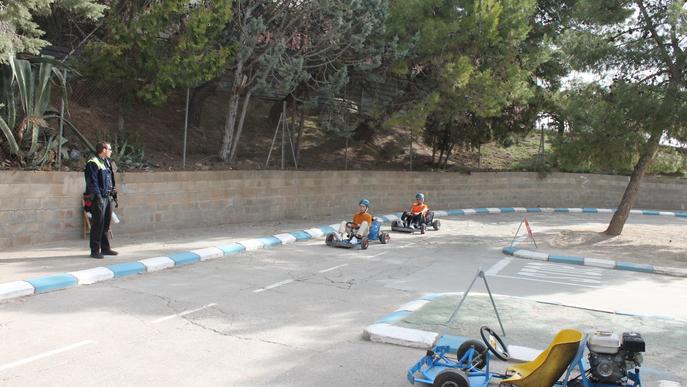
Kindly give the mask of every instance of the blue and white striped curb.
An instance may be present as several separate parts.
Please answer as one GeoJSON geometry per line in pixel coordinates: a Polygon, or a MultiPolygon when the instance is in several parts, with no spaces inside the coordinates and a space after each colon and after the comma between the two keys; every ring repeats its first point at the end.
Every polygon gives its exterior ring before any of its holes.
{"type": "MultiPolygon", "coordinates": [[[[0,301],[13,298],[59,290],[82,285],[87,285],[116,278],[149,272],[153,272],[244,252],[318,238],[338,229],[338,223],[319,227],[240,241],[226,245],[216,246],[137,261],[78,271],[44,276],[23,281],[16,281],[0,284],[0,301]]],[[[519,213],[614,213],[614,209],[588,208],[546,208],[504,207],[502,208],[475,208],[469,209],[435,210],[435,217],[478,214],[519,213]]],[[[687,217],[687,212],[674,212],[650,210],[631,210],[632,214],[663,216],[687,217]]],[[[647,268],[641,265],[626,263],[614,264],[614,267],[628,270],[643,271],[647,268]]],[[[401,212],[378,216],[384,223],[400,219],[401,212]]],[[[675,275],[673,268],[651,267],[654,273],[675,275]]],[[[549,260],[539,253],[533,252],[531,256],[535,259],[549,260]]],[[[602,260],[597,260],[599,265],[603,264],[602,260]]],[[[585,263],[594,261],[585,259],[585,263]]],[[[687,273],[679,275],[687,277],[687,273]]]]}
{"type": "MultiPolygon", "coordinates": [[[[379,319],[373,324],[365,328],[363,336],[373,342],[386,343],[421,349],[430,349],[436,346],[449,346],[451,352],[456,352],[462,343],[475,338],[452,335],[440,335],[434,332],[396,326],[393,324],[412,314],[434,299],[442,296],[460,294],[458,293],[432,293],[405,304],[391,313],[379,319]]],[[[512,359],[523,361],[530,361],[535,359],[542,351],[537,349],[513,345],[509,345],[508,349],[512,359]]]]}
{"type": "Polygon", "coordinates": [[[663,266],[656,266],[649,264],[644,264],[611,260],[607,259],[552,254],[528,250],[512,246],[501,249],[504,254],[511,255],[520,258],[531,259],[550,262],[577,265],[590,266],[610,269],[649,273],[659,274],[680,277],[687,277],[687,269],[663,266]]]}
{"type": "Polygon", "coordinates": [[[106,266],[60,274],[49,275],[23,281],[16,281],[0,284],[0,301],[20,297],[60,290],[82,285],[88,285],[112,279],[150,272],[160,271],[169,268],[188,265],[203,261],[229,256],[246,251],[252,251],[264,248],[288,244],[300,241],[323,237],[327,233],[335,231],[338,225],[329,225],[320,227],[258,238],[244,240],[226,245],[215,246],[157,257],[131,262],[119,263],[106,266]]]}

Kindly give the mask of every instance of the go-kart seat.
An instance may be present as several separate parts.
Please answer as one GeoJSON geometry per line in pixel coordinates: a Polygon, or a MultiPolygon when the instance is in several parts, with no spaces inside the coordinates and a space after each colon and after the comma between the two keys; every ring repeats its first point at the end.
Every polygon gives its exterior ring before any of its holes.
{"type": "Polygon", "coordinates": [[[524,363],[511,366],[507,369],[506,374],[514,373],[500,382],[500,386],[509,385],[523,387],[532,387],[553,386],[556,381],[561,377],[573,360],[584,337],[583,333],[579,331],[571,329],[565,329],[557,333],[553,340],[546,349],[531,362],[524,363]]]}

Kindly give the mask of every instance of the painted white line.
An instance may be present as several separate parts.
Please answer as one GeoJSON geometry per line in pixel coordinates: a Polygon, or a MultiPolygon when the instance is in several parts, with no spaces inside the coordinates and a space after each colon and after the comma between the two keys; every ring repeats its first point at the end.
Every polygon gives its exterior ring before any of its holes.
{"type": "Polygon", "coordinates": [[[602,281],[592,279],[588,279],[583,277],[576,277],[566,274],[560,275],[556,275],[553,273],[542,273],[526,271],[521,271],[516,274],[522,276],[540,278],[556,279],[563,280],[568,280],[572,282],[577,282],[595,284],[600,284],[602,281]]]}
{"type": "Polygon", "coordinates": [[[186,311],[176,314],[160,318],[153,321],[151,322],[154,323],[158,323],[163,322],[169,320],[173,318],[180,317],[200,311],[217,305],[216,303],[211,303],[196,309],[186,311]]]}
{"type": "Polygon", "coordinates": [[[485,272],[486,275],[495,275],[508,265],[512,260],[512,258],[508,257],[509,258],[504,258],[495,264],[485,272]]]}
{"type": "Polygon", "coordinates": [[[601,276],[603,273],[597,269],[586,270],[582,269],[577,269],[573,267],[561,266],[540,266],[531,264],[523,267],[522,266],[521,270],[526,270],[543,272],[563,274],[568,274],[572,275],[585,276],[585,277],[590,275],[595,276],[601,276]]]}
{"type": "Polygon", "coordinates": [[[321,270],[320,269],[319,273],[324,273],[335,270],[342,267],[348,266],[348,264],[343,264],[341,265],[335,266],[327,269],[321,270]]]}
{"type": "Polygon", "coordinates": [[[294,282],[294,279],[288,279],[290,280],[286,280],[275,283],[267,286],[263,288],[252,291],[255,293],[258,293],[275,288],[289,283],[294,282]]]}
{"type": "Polygon", "coordinates": [[[542,271],[546,271],[568,273],[573,273],[579,275],[591,275],[600,276],[604,273],[604,269],[600,268],[594,268],[586,267],[582,265],[576,265],[572,266],[564,265],[542,262],[530,262],[522,269],[533,269],[542,271]]]}
{"type": "Polygon", "coordinates": [[[9,369],[29,363],[38,360],[58,354],[64,352],[72,350],[82,346],[96,343],[92,340],[86,340],[65,347],[50,351],[37,355],[10,363],[0,366],[0,372],[9,369]]]}
{"type": "Polygon", "coordinates": [[[389,252],[384,251],[386,252],[382,252],[368,257],[369,258],[375,258],[386,254],[389,252]]]}
{"type": "Polygon", "coordinates": [[[502,275],[493,275],[493,277],[505,278],[521,280],[540,282],[559,284],[571,286],[585,287],[592,288],[599,288],[600,286],[587,285],[568,283],[564,282],[552,281],[537,279],[521,277],[502,275]]]}

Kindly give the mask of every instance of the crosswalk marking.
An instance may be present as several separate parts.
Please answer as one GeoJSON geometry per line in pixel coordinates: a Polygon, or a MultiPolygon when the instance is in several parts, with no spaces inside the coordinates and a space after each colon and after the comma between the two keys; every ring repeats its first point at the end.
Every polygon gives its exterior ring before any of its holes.
{"type": "Polygon", "coordinates": [[[584,284],[601,284],[603,270],[599,268],[588,268],[575,266],[536,262],[530,262],[523,267],[518,271],[517,275],[525,277],[536,278],[544,280],[565,280],[571,283],[584,284]]]}

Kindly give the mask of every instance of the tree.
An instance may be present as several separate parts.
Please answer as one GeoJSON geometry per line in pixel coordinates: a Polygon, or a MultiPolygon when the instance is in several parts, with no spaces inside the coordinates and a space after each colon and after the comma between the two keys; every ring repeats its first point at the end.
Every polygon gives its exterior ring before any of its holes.
{"type": "Polygon", "coordinates": [[[626,143],[626,149],[589,147],[593,151],[603,151],[607,157],[624,158],[630,152],[636,160],[630,179],[617,210],[605,232],[610,235],[620,234],[638,195],[641,181],[659,146],[660,140],[665,137],[683,140],[687,137],[686,123],[687,111],[686,69],[687,61],[684,45],[687,34],[687,14],[682,1],[668,0],[579,0],[574,13],[573,27],[564,34],[561,40],[561,48],[568,55],[572,69],[591,72],[601,79],[596,86],[578,86],[572,90],[568,113],[571,130],[577,134],[587,134],[608,140],[602,143],[626,143]]]}
{"type": "Polygon", "coordinates": [[[157,105],[165,102],[172,91],[179,88],[194,87],[208,80],[218,77],[224,70],[232,54],[232,46],[221,44],[226,26],[232,18],[232,0],[201,1],[175,0],[137,1],[121,0],[113,2],[111,10],[106,16],[105,27],[99,33],[100,39],[88,43],[83,67],[84,73],[92,78],[117,85],[122,97],[122,104],[131,103],[134,96],[143,101],[157,105]]]}
{"type": "Polygon", "coordinates": [[[295,91],[299,85],[331,95],[331,90],[341,88],[347,81],[348,67],[375,60],[369,44],[370,38],[383,30],[386,13],[386,0],[315,0],[306,2],[291,0],[268,2],[264,0],[237,0],[229,40],[237,43],[237,53],[230,67],[233,79],[225,123],[223,141],[219,154],[222,160],[231,162],[235,160],[245,120],[245,115],[252,95],[259,92],[280,99],[295,91]],[[243,99],[240,114],[239,105],[243,99]]]}
{"type": "Polygon", "coordinates": [[[56,8],[60,8],[74,14],[80,15],[88,19],[93,20],[100,18],[106,7],[95,0],[14,0],[0,3],[0,64],[7,63],[10,57],[20,53],[37,54],[41,48],[50,43],[40,38],[44,33],[34,20],[34,15],[44,15],[49,14],[56,8]]]}
{"type": "MultiPolygon", "coordinates": [[[[456,144],[477,146],[491,139],[498,125],[491,125],[489,119],[501,116],[510,106],[526,104],[533,96],[532,79],[536,68],[545,58],[536,50],[523,51],[523,46],[530,33],[536,2],[508,0],[457,0],[420,2],[408,0],[394,2],[389,31],[408,46],[410,54],[395,66],[394,71],[408,80],[405,96],[407,104],[396,113],[409,117],[409,121],[427,123],[429,132],[425,137],[439,154],[440,158],[449,156],[456,144]],[[424,119],[419,120],[412,105],[423,104],[424,119]]],[[[446,164],[446,159],[438,163],[446,164]]]]}

